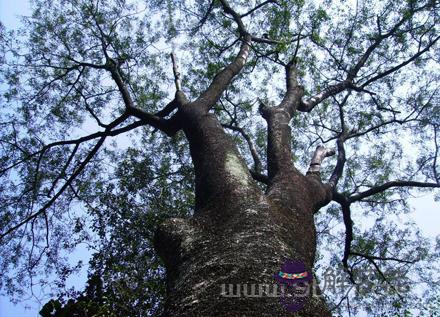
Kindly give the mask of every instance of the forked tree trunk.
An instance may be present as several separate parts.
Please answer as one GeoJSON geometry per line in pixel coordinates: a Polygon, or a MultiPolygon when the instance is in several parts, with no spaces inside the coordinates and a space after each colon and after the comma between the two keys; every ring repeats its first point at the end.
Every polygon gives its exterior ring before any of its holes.
{"type": "Polygon", "coordinates": [[[184,131],[189,141],[196,177],[196,205],[194,215],[191,219],[169,219],[159,229],[156,236],[156,249],[164,261],[167,272],[168,295],[164,316],[320,316],[330,316],[324,301],[316,296],[310,296],[303,309],[295,313],[288,312],[280,302],[280,298],[267,296],[258,292],[260,286],[272,291],[277,284],[274,278],[286,259],[301,261],[308,269],[312,269],[315,258],[316,238],[313,213],[328,200],[328,192],[324,189],[316,175],[303,176],[289,163],[283,165],[284,170],[273,178],[266,194],[257,186],[231,139],[226,135],[214,115],[201,111],[200,105],[188,104],[181,108],[181,119],[185,122],[184,131]],[[251,297],[254,288],[257,297],[251,297]],[[229,287],[233,287],[231,294],[229,287]]]}

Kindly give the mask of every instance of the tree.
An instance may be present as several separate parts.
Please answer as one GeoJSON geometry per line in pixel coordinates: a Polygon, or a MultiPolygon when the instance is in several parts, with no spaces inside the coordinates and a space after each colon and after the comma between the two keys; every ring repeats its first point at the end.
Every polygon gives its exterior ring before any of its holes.
{"type": "MultiPolygon", "coordinates": [[[[438,101],[438,4],[437,0],[362,2],[281,0],[254,1],[216,0],[204,2],[166,1],[34,0],[32,15],[24,19],[24,29],[14,32],[2,29],[2,74],[5,90],[2,97],[1,217],[0,222],[2,285],[10,294],[21,294],[35,285],[38,274],[57,274],[60,295],[67,277],[80,266],[70,267],[65,254],[84,242],[94,251],[89,286],[84,295],[63,294],[77,299],[66,304],[52,301],[58,310],[84,308],[120,315],[213,316],[329,316],[336,311],[364,309],[380,316],[435,312],[437,270],[433,262],[439,253],[409,225],[398,223],[398,214],[408,209],[406,200],[413,191],[440,187],[438,172],[438,138],[440,111],[438,101]],[[299,301],[297,292],[304,283],[293,289],[290,299],[269,296],[249,297],[252,287],[275,285],[274,275],[292,265],[303,267],[304,275],[318,279],[317,251],[320,259],[341,264],[352,286],[365,286],[365,271],[380,282],[374,292],[360,292],[351,287],[341,295],[327,292],[327,302],[316,285],[293,313],[284,300],[299,301]],[[239,287],[239,297],[226,296],[228,286],[239,287]],[[163,282],[164,273],[161,262],[166,269],[166,295],[163,282]],[[339,219],[344,228],[330,226],[339,219]],[[325,248],[333,251],[323,259],[325,248]],[[424,282],[421,290],[414,281],[424,282]]],[[[45,306],[45,314],[51,314],[51,306],[45,306]]]]}

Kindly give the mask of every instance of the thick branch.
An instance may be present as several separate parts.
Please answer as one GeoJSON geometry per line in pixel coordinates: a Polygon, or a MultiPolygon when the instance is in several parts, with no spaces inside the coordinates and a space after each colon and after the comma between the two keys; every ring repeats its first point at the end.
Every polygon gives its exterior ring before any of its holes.
{"type": "Polygon", "coordinates": [[[220,2],[222,6],[225,13],[231,15],[235,22],[236,22],[238,29],[239,32],[241,36],[245,36],[249,34],[248,33],[239,13],[232,9],[227,0],[220,0],[220,2]]]}
{"type": "Polygon", "coordinates": [[[178,103],[176,99],[173,99],[171,102],[166,105],[163,109],[159,111],[154,114],[155,116],[163,118],[167,116],[173,112],[178,107],[178,103]]]}
{"type": "Polygon", "coordinates": [[[168,119],[168,120],[156,115],[147,112],[135,106],[127,87],[124,82],[119,72],[118,65],[114,60],[109,60],[107,69],[111,72],[112,77],[114,80],[120,92],[127,110],[128,114],[132,115],[142,120],[146,124],[150,125],[155,128],[160,130],[170,136],[172,136],[181,128],[176,124],[176,120],[168,119]]]}
{"type": "Polygon", "coordinates": [[[267,122],[268,128],[268,145],[267,149],[268,175],[271,180],[277,175],[281,175],[287,171],[294,171],[298,172],[294,167],[292,158],[291,143],[291,131],[289,123],[304,92],[303,87],[298,84],[297,77],[297,70],[294,61],[290,61],[285,67],[286,75],[286,92],[283,99],[279,105],[275,107],[267,107],[260,99],[260,112],[267,122]]]}
{"type": "Polygon", "coordinates": [[[244,66],[248,57],[250,48],[250,37],[251,36],[247,35],[243,38],[241,47],[239,52],[231,64],[228,65],[221,71],[216,75],[210,85],[200,96],[194,103],[197,104],[201,104],[205,109],[207,111],[213,107],[217,102],[222,94],[228,86],[232,80],[241,70],[244,66]]]}
{"type": "Polygon", "coordinates": [[[350,203],[345,196],[339,193],[335,192],[333,194],[333,200],[337,202],[341,205],[343,220],[345,227],[345,237],[344,252],[342,262],[344,269],[348,272],[350,276],[350,280],[354,283],[354,279],[349,268],[348,263],[348,259],[351,253],[351,244],[353,240],[353,222],[351,218],[351,214],[350,203]]]}
{"type": "Polygon", "coordinates": [[[258,181],[267,185],[269,184],[269,177],[267,175],[260,173],[257,172],[253,170],[249,170],[250,173],[254,180],[258,181]]]}
{"type": "MultiPolygon", "coordinates": [[[[279,42],[268,39],[251,36],[247,30],[241,18],[249,14],[241,15],[232,8],[227,0],[219,0],[224,12],[232,17],[236,24],[242,43],[239,53],[235,57],[234,61],[217,74],[208,88],[194,103],[201,104],[205,109],[207,111],[213,107],[232,80],[241,70],[244,66],[248,57],[252,41],[255,42],[271,44],[277,44],[279,42]]],[[[276,3],[276,1],[272,0],[261,4],[256,7],[255,10],[270,2],[276,3]]]]}
{"type": "Polygon", "coordinates": [[[298,72],[296,64],[293,59],[292,61],[288,63],[285,67],[286,77],[286,92],[279,106],[281,108],[287,111],[290,117],[289,122],[294,112],[298,106],[299,102],[304,93],[304,88],[298,84],[298,72]]]}
{"type": "Polygon", "coordinates": [[[337,157],[337,162],[332,174],[329,180],[329,183],[332,188],[336,188],[336,186],[338,182],[342,175],[344,167],[346,160],[346,156],[345,151],[344,142],[342,138],[338,138],[337,143],[337,148],[338,152],[337,157]]]}
{"type": "Polygon", "coordinates": [[[308,99],[303,99],[300,104],[298,108],[299,111],[304,112],[310,112],[313,108],[324,100],[341,92],[349,88],[350,88],[354,87],[351,81],[346,80],[339,83],[332,85],[328,87],[318,94],[308,99]]]}
{"type": "Polygon", "coordinates": [[[244,25],[239,14],[229,6],[228,0],[219,0],[225,13],[231,15],[237,25],[237,28],[241,38],[242,42],[240,49],[234,60],[216,75],[210,85],[200,96],[194,103],[199,104],[207,111],[213,107],[232,80],[241,70],[244,66],[247,60],[248,55],[249,55],[251,38],[244,25]]]}
{"type": "Polygon", "coordinates": [[[318,145],[313,155],[307,174],[312,173],[320,173],[320,168],[323,161],[326,157],[332,156],[335,154],[335,150],[327,148],[321,145],[318,145]]]}

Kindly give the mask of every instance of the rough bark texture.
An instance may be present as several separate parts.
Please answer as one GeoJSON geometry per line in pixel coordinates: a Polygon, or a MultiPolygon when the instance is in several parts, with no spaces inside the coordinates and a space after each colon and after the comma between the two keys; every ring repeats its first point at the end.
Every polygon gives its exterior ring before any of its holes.
{"type": "Polygon", "coordinates": [[[330,316],[325,304],[319,297],[310,297],[303,309],[296,313],[290,313],[280,303],[279,298],[263,296],[255,298],[244,296],[234,298],[222,296],[222,285],[237,284],[246,285],[276,284],[273,277],[279,270],[286,259],[301,260],[310,271],[315,259],[316,237],[313,214],[318,208],[329,200],[329,191],[321,183],[318,175],[303,176],[292,166],[289,149],[285,144],[290,142],[290,127],[279,123],[280,119],[288,122],[290,115],[283,119],[280,113],[271,115],[274,125],[269,124],[269,144],[274,154],[271,183],[266,194],[256,185],[230,137],[226,134],[215,116],[207,112],[195,102],[180,106],[180,118],[184,123],[183,129],[189,141],[196,177],[195,183],[196,199],[195,213],[192,219],[169,219],[159,228],[156,238],[156,247],[166,266],[167,272],[168,296],[164,316],[330,316]],[[281,166],[282,161],[287,162],[281,166]]]}

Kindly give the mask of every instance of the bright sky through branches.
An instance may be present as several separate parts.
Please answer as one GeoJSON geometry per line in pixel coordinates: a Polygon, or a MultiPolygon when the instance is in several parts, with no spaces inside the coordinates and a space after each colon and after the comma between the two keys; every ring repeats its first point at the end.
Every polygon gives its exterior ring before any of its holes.
{"type": "MultiPolygon", "coordinates": [[[[440,233],[440,229],[438,225],[440,222],[440,212],[439,203],[434,202],[432,195],[425,194],[419,198],[410,199],[411,204],[416,210],[411,214],[402,216],[402,218],[407,216],[415,220],[424,234],[432,238],[433,238],[440,233]]],[[[17,17],[19,15],[28,13],[28,6],[26,0],[17,0],[13,1],[9,0],[0,0],[0,20],[8,28],[13,28],[19,25],[17,17]]],[[[11,306],[3,296],[0,300],[0,317],[19,316],[25,317],[30,316],[37,316],[39,307],[33,303],[29,303],[34,309],[24,312],[22,307],[24,307],[27,303],[23,303],[16,307],[11,306]]]]}

